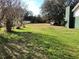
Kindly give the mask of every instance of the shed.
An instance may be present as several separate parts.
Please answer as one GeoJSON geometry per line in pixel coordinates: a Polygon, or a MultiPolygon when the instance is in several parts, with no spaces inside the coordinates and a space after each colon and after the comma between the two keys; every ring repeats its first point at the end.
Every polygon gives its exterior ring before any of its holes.
{"type": "Polygon", "coordinates": [[[74,18],[75,16],[75,28],[79,28],[79,3],[72,9],[73,15],[74,18]]]}
{"type": "Polygon", "coordinates": [[[76,6],[67,6],[66,9],[66,18],[65,16],[66,25],[64,25],[68,28],[79,28],[79,3],[77,3],[76,6]]]}

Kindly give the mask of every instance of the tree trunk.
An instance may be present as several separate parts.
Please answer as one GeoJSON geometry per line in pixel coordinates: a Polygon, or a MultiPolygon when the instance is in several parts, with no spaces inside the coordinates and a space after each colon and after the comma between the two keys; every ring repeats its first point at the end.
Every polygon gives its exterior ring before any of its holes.
{"type": "Polygon", "coordinates": [[[7,19],[6,22],[6,31],[8,32],[12,32],[12,29],[11,31],[12,27],[12,24],[10,19],[7,19]]]}

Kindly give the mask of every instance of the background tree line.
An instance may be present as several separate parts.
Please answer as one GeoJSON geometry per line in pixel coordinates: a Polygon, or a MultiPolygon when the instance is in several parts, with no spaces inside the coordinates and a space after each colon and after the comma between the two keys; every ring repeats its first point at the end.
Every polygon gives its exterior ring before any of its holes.
{"type": "Polygon", "coordinates": [[[34,17],[32,13],[29,13],[32,11],[28,12],[24,15],[24,21],[30,21],[32,23],[46,23],[46,21],[42,19],[41,15],[35,16],[34,17]]]}

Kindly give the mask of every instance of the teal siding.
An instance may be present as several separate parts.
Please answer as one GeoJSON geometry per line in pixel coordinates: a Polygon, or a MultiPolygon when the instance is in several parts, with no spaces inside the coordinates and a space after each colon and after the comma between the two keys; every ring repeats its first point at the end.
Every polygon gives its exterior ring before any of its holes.
{"type": "Polygon", "coordinates": [[[75,28],[77,28],[78,30],[79,26],[79,17],[75,17],[75,28]]]}

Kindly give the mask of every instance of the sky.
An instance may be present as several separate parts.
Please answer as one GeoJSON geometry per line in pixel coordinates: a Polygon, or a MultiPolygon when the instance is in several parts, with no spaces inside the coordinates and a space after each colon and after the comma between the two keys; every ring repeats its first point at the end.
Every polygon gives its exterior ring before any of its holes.
{"type": "Polygon", "coordinates": [[[44,0],[21,0],[25,3],[23,4],[27,4],[28,8],[28,10],[33,12],[33,15],[37,16],[38,15],[39,15],[41,10],[40,9],[41,5],[43,4],[44,0]]]}

